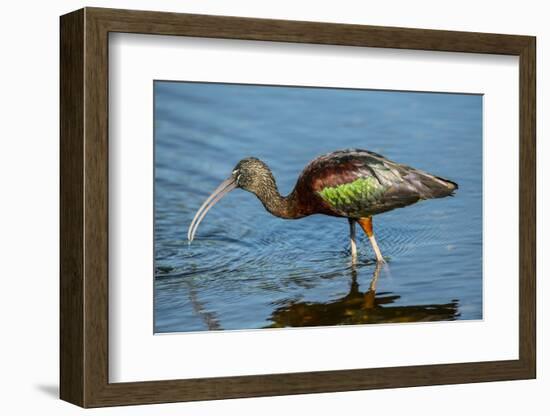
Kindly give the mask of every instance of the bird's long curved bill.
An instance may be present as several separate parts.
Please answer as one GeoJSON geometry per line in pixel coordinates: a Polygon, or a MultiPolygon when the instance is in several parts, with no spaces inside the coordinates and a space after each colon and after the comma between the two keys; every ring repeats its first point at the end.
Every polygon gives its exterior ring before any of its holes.
{"type": "Polygon", "coordinates": [[[188,238],[190,244],[193,240],[199,225],[209,210],[221,199],[229,192],[237,187],[237,185],[234,178],[229,178],[221,183],[216,189],[204,202],[198,210],[195,215],[189,227],[188,232],[188,238]]]}

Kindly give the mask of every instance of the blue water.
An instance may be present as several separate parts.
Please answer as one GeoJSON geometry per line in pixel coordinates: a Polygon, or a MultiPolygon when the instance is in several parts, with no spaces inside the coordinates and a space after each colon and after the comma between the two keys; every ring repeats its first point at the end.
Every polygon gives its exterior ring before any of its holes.
{"type": "Polygon", "coordinates": [[[155,238],[155,332],[172,332],[298,326],[478,319],[482,318],[482,96],[471,95],[236,85],[156,81],[155,86],[155,238]],[[367,237],[358,232],[359,263],[354,268],[350,263],[348,221],[316,214],[300,220],[284,220],[271,216],[252,194],[238,189],[230,193],[207,214],[192,245],[187,243],[187,228],[200,204],[230,173],[240,159],[253,155],[265,161],[272,169],[282,195],[291,191],[302,168],[319,154],[350,147],[369,149],[399,162],[457,181],[460,187],[455,197],[425,201],[373,217],[375,234],[388,265],[377,269],[367,237]]]}

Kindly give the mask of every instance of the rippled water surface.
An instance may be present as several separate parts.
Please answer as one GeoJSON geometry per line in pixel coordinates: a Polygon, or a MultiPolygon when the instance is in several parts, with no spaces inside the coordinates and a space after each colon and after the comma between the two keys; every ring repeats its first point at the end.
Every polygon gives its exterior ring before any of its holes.
{"type": "Polygon", "coordinates": [[[155,332],[171,332],[299,326],[476,319],[482,318],[482,96],[474,95],[395,92],[164,82],[155,83],[155,332]],[[316,215],[298,220],[284,220],[271,216],[253,195],[239,189],[231,192],[207,214],[192,245],[187,244],[187,228],[202,202],[245,156],[257,156],[272,168],[282,194],[290,192],[304,165],[320,154],[348,147],[368,148],[396,161],[454,180],[460,187],[455,197],[426,201],[374,217],[374,228],[381,249],[389,264],[378,269],[366,235],[359,233],[359,262],[355,268],[350,265],[348,224],[345,219],[316,215]]]}

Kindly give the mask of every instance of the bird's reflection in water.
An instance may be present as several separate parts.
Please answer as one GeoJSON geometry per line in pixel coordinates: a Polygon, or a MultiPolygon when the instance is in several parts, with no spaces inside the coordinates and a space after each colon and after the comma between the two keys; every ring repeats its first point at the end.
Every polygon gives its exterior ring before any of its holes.
{"type": "Polygon", "coordinates": [[[400,306],[390,306],[401,296],[383,292],[376,295],[376,287],[382,266],[378,265],[374,268],[373,276],[367,291],[361,293],[357,279],[357,268],[351,267],[351,286],[348,294],[341,298],[327,302],[297,302],[291,301],[287,304],[274,310],[269,320],[273,322],[268,328],[292,327],[323,326],[380,323],[395,323],[455,320],[459,317],[458,306],[458,301],[454,300],[445,304],[435,304],[400,306]]]}

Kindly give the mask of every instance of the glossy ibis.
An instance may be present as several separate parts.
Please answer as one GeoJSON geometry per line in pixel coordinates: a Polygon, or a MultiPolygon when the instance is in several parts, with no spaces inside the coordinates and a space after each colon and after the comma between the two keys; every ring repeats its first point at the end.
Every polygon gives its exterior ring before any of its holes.
{"type": "Polygon", "coordinates": [[[355,237],[355,223],[357,222],[368,236],[378,262],[385,262],[373,233],[372,216],[381,213],[413,204],[421,200],[451,196],[459,186],[454,182],[405,165],[399,164],[371,151],[356,149],[348,149],[333,152],[316,158],[307,165],[300,175],[293,191],[286,197],[280,195],[273,175],[267,164],[256,158],[245,158],[237,164],[232,173],[208,198],[198,210],[190,225],[187,238],[192,241],[199,225],[210,208],[229,192],[237,187],[255,194],[270,213],[283,219],[296,219],[315,214],[321,214],[348,218],[350,229],[351,257],[354,263],[357,256],[355,237]]]}

